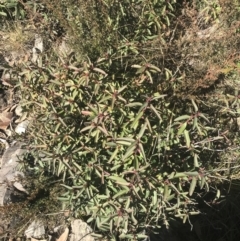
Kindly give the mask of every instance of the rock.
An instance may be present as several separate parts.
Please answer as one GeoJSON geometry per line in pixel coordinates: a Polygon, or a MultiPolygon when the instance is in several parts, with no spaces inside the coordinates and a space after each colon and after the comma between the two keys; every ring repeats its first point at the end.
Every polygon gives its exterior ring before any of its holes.
{"type": "Polygon", "coordinates": [[[29,124],[29,120],[25,120],[23,121],[16,126],[15,131],[16,133],[20,135],[26,132],[26,130],[29,124]]]}
{"type": "MultiPolygon", "coordinates": [[[[0,172],[0,206],[2,206],[7,203],[5,202],[10,202],[12,201],[8,198],[12,195],[8,193],[8,197],[5,197],[7,193],[7,189],[9,184],[17,182],[19,176],[24,176],[24,174],[23,173],[18,171],[17,168],[18,166],[19,156],[23,155],[26,150],[25,150],[21,148],[23,144],[18,142],[16,142],[16,143],[8,148],[4,153],[2,159],[1,167],[0,172]]],[[[19,184],[15,184],[19,187],[20,187],[19,184]]]]}
{"type": "Polygon", "coordinates": [[[44,237],[45,235],[45,229],[42,221],[37,219],[33,221],[30,225],[25,232],[26,238],[31,238],[40,239],[44,237]]]}
{"type": "Polygon", "coordinates": [[[80,241],[78,240],[85,241],[94,241],[94,239],[91,235],[92,230],[86,223],[79,219],[76,219],[72,221],[71,224],[72,231],[70,235],[70,241],[80,241]]]}
{"type": "Polygon", "coordinates": [[[32,61],[33,63],[37,63],[39,59],[39,54],[43,52],[43,40],[41,36],[37,34],[35,36],[35,41],[34,46],[32,50],[32,61]]]}

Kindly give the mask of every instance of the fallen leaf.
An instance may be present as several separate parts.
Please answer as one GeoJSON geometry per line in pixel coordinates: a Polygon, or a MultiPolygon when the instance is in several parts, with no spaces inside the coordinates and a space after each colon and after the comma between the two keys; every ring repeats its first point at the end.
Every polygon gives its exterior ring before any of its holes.
{"type": "Polygon", "coordinates": [[[0,113],[0,129],[5,130],[7,129],[11,121],[13,114],[12,112],[4,112],[0,113]]]}
{"type": "Polygon", "coordinates": [[[69,231],[69,230],[67,227],[65,230],[58,239],[55,240],[58,241],[66,241],[68,237],[69,231]]]}
{"type": "Polygon", "coordinates": [[[23,187],[21,183],[17,182],[14,182],[13,186],[18,190],[26,193],[27,195],[28,193],[28,191],[23,187]]]}

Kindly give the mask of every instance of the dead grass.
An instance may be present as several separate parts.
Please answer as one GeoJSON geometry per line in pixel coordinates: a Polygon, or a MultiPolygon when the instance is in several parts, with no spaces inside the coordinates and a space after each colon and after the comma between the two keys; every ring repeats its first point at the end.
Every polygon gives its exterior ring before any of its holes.
{"type": "Polygon", "coordinates": [[[33,44],[35,34],[34,33],[34,32],[29,30],[24,26],[20,23],[10,23],[9,26],[8,30],[0,32],[1,37],[0,42],[0,52],[4,57],[7,62],[12,66],[15,64],[25,61],[29,58],[30,53],[32,44],[33,44]]]}

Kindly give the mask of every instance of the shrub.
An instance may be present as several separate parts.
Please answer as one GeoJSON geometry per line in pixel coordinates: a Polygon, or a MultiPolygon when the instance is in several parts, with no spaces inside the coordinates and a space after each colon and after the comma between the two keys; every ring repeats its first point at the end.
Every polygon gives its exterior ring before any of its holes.
{"type": "MultiPolygon", "coordinates": [[[[214,178],[213,162],[220,161],[219,156],[215,154],[214,150],[218,145],[223,145],[224,134],[219,133],[217,128],[211,124],[212,119],[210,115],[200,112],[200,106],[193,99],[182,105],[182,101],[171,103],[171,96],[161,95],[155,88],[154,84],[149,83],[150,77],[160,71],[156,66],[150,65],[141,66],[137,65],[132,66],[137,71],[128,71],[124,78],[120,79],[108,74],[115,60],[107,59],[99,59],[96,63],[86,62],[81,65],[77,62],[59,63],[54,63],[41,67],[37,67],[25,72],[25,78],[22,87],[25,100],[33,119],[34,124],[30,133],[32,138],[28,140],[46,156],[38,159],[39,166],[63,179],[63,185],[67,192],[58,198],[70,208],[75,216],[81,216],[94,225],[106,236],[109,231],[113,235],[118,235],[122,238],[140,238],[145,236],[141,233],[146,229],[154,229],[163,221],[167,224],[170,217],[180,217],[185,222],[191,215],[200,213],[194,201],[194,191],[197,185],[207,191],[214,178]]],[[[222,150],[228,148],[221,146],[222,150]]]]}
{"type": "MultiPolygon", "coordinates": [[[[62,178],[62,186],[66,188],[66,193],[58,198],[73,211],[74,217],[82,217],[104,236],[118,236],[123,239],[140,239],[146,237],[145,232],[150,232],[163,224],[167,225],[170,218],[181,218],[184,222],[189,221],[191,215],[199,214],[200,210],[196,204],[196,198],[214,187],[216,191],[215,202],[219,197],[218,185],[221,181],[217,176],[219,165],[222,161],[223,152],[231,152],[235,148],[237,141],[227,142],[228,135],[239,140],[233,128],[226,132],[227,123],[231,118],[234,122],[239,115],[239,99],[236,85],[229,84],[229,88],[224,89],[226,79],[238,74],[238,57],[228,59],[235,49],[216,49],[219,42],[223,48],[226,42],[226,29],[222,26],[223,36],[212,35],[213,39],[204,39],[193,34],[197,28],[201,32],[203,27],[189,23],[197,13],[192,5],[176,5],[174,1],[126,1],[120,2],[110,1],[77,1],[84,15],[80,15],[72,1],[63,1],[55,8],[54,1],[45,1],[47,8],[58,19],[59,23],[70,36],[76,53],[67,60],[52,61],[50,54],[38,66],[31,63],[23,69],[20,84],[23,96],[23,103],[31,116],[33,125],[28,135],[28,140],[32,148],[37,148],[41,154],[37,161],[40,169],[62,178]],[[199,69],[194,63],[199,59],[205,62],[199,69]],[[189,56],[195,47],[200,56],[189,56]],[[202,46],[207,43],[208,55],[202,46]],[[230,70],[225,69],[227,62],[230,70]],[[218,85],[218,92],[213,89],[218,85]]],[[[232,46],[238,46],[237,25],[229,30],[235,34],[231,39],[232,46]]],[[[205,22],[206,26],[217,19],[218,14],[205,22]]],[[[226,22],[223,14],[221,21],[226,22]]],[[[227,7],[227,2],[220,6],[227,7]]],[[[225,172],[221,173],[227,177],[225,172]]]]}

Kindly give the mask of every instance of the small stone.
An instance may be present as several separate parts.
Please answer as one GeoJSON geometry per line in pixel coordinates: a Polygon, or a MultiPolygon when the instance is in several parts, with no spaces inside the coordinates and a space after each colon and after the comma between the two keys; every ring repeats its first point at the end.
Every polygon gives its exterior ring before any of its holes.
{"type": "Polygon", "coordinates": [[[71,222],[72,233],[70,239],[70,241],[80,241],[78,240],[85,241],[94,241],[94,239],[91,235],[92,230],[86,223],[79,219],[76,219],[71,222]]]}
{"type": "Polygon", "coordinates": [[[28,238],[32,238],[41,239],[45,234],[45,229],[43,224],[41,220],[34,220],[30,225],[25,232],[25,236],[28,238]]]}

